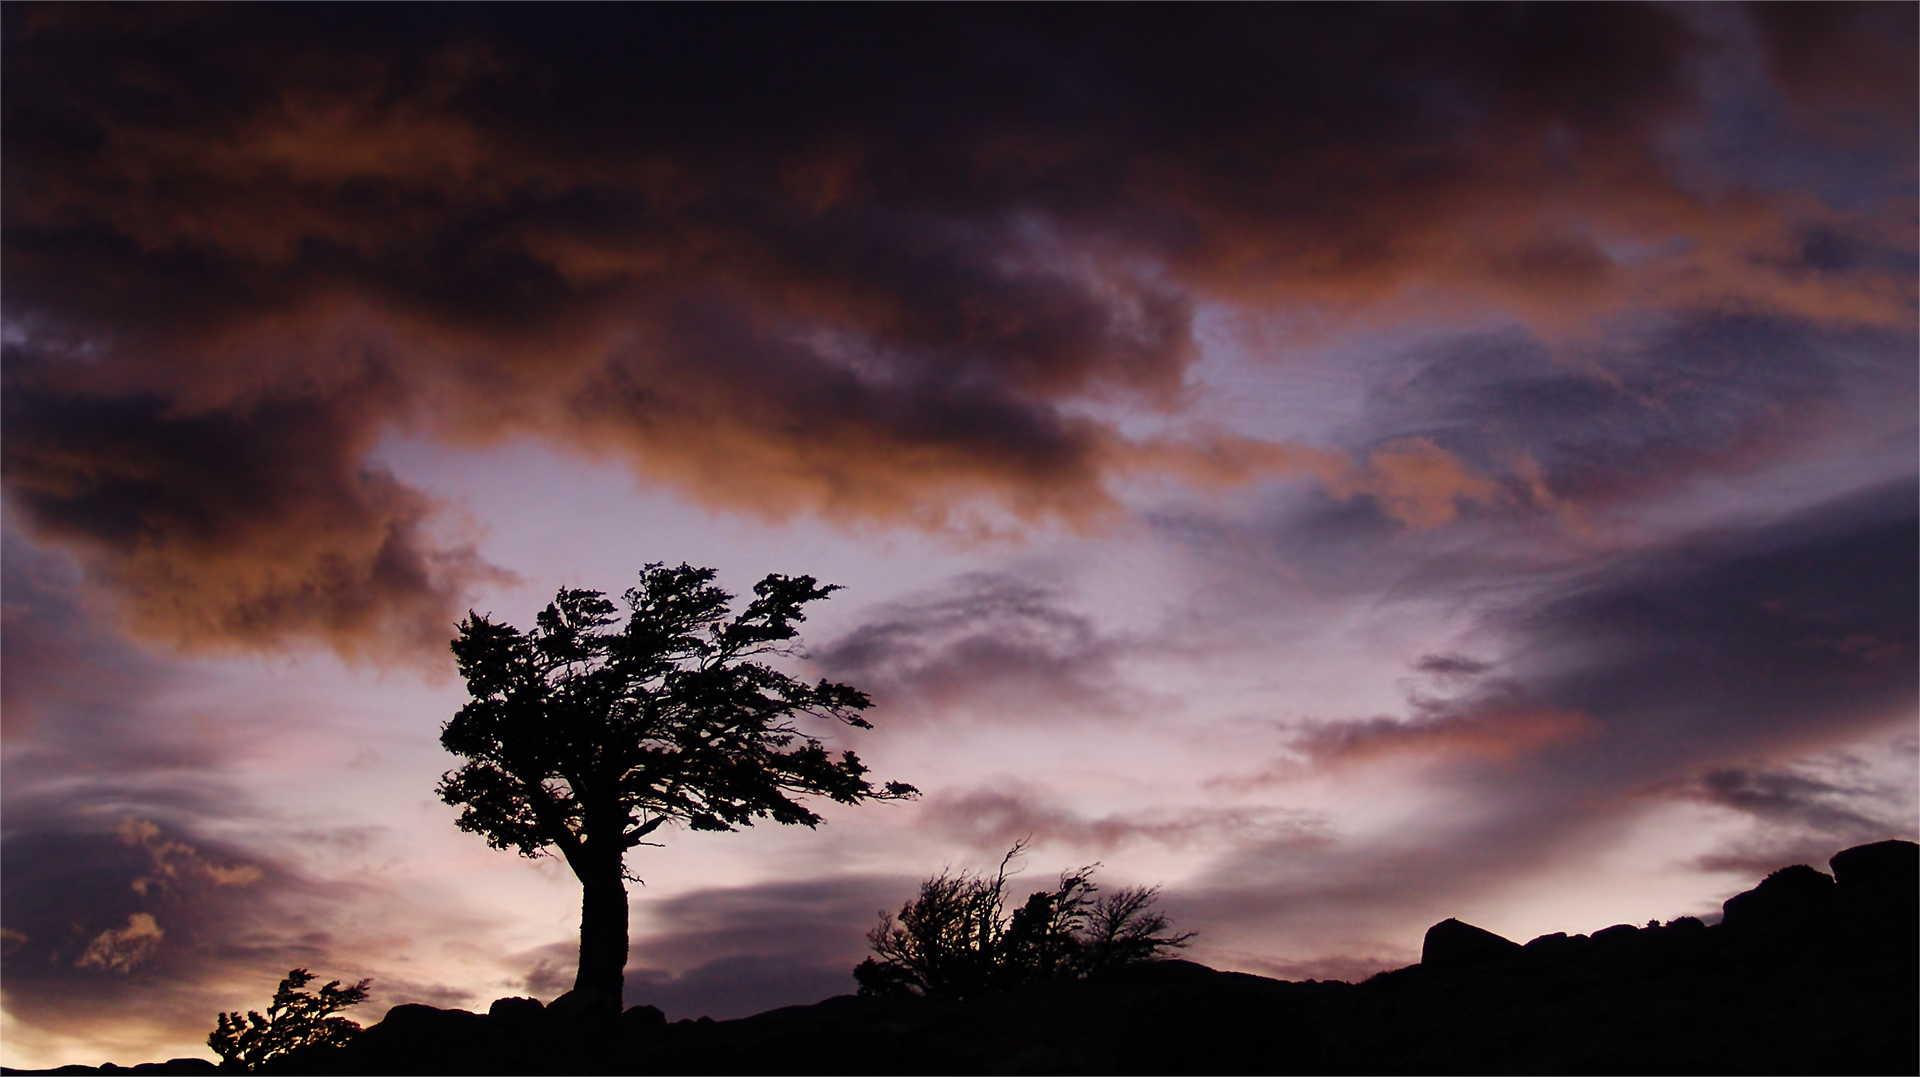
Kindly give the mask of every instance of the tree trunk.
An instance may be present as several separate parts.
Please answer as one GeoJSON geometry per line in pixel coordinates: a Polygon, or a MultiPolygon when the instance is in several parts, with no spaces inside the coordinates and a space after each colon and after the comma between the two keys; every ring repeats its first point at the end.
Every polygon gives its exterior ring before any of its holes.
{"type": "Polygon", "coordinates": [[[583,892],[578,971],[572,993],[578,1002],[620,1010],[623,1000],[623,977],[629,951],[629,909],[620,856],[596,858],[588,871],[580,872],[583,892]]]}

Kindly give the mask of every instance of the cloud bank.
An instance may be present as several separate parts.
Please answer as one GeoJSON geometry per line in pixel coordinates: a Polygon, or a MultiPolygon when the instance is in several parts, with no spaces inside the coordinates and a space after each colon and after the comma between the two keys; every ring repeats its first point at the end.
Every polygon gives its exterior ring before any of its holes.
{"type": "MultiPolygon", "coordinates": [[[[1721,101],[1734,89],[1785,115],[1851,117],[1849,151],[1912,155],[1905,75],[1886,43],[1913,40],[1912,18],[1895,10],[1691,13],[1656,6],[1075,12],[937,9],[827,25],[801,11],[529,10],[91,9],[11,6],[5,25],[6,489],[34,536],[77,551],[147,636],[194,646],[270,646],[313,638],[344,652],[425,648],[487,571],[457,535],[434,533],[432,500],[367,463],[378,438],[397,430],[469,445],[527,436],[618,459],[703,501],[778,518],[800,513],[967,531],[998,515],[1092,526],[1115,509],[1110,482],[1158,461],[1221,457],[1178,430],[1198,307],[1331,318],[1508,312],[1553,333],[1620,311],[1763,308],[1820,324],[1906,327],[1912,320],[1912,197],[1809,199],[1691,159],[1682,148],[1733,123],[1721,101]],[[1110,404],[1167,416],[1174,426],[1143,441],[1096,414],[1110,404]]],[[[1417,438],[1373,451],[1367,469],[1329,465],[1326,447],[1228,443],[1226,453],[1377,499],[1401,525],[1440,525],[1494,487],[1441,441],[1417,438]]]]}

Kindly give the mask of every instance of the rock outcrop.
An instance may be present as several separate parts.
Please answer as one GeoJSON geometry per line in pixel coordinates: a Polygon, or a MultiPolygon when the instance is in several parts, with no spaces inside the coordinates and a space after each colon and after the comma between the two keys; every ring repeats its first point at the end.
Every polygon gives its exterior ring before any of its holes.
{"type": "Polygon", "coordinates": [[[1431,969],[1458,968],[1497,964],[1515,958],[1523,952],[1520,945],[1489,931],[1449,918],[1429,928],[1424,939],[1420,966],[1431,969]]]}
{"type": "Polygon", "coordinates": [[[1920,912],[1920,845],[1904,841],[1884,841],[1843,850],[1828,861],[1843,900],[1859,905],[1883,905],[1892,910],[1920,912]]]}
{"type": "Polygon", "coordinates": [[[1794,865],[1770,873],[1756,888],[1734,896],[1723,903],[1723,926],[1731,929],[1777,931],[1800,929],[1830,916],[1837,896],[1834,878],[1805,865],[1794,865]]]}

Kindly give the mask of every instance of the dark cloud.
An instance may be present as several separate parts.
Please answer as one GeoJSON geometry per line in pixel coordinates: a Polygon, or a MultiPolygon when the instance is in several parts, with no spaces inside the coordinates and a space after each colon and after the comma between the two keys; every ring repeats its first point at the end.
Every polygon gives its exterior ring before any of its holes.
{"type": "Polygon", "coordinates": [[[1836,849],[1892,838],[1913,839],[1920,830],[1913,808],[1920,747],[1908,731],[1889,744],[1873,746],[1872,758],[1857,750],[1824,753],[1807,759],[1714,768],[1673,785],[1666,793],[1746,815],[1756,824],[1749,833],[1732,837],[1698,861],[1703,870],[1753,873],[1793,862],[1821,866],[1836,849]]]}
{"type": "Polygon", "coordinates": [[[549,1001],[571,989],[577,969],[578,942],[554,942],[525,952],[508,955],[505,961],[510,965],[517,964],[528,969],[524,978],[525,991],[531,996],[549,1001]]]}
{"type": "Polygon", "coordinates": [[[1842,835],[1878,835],[1888,827],[1887,819],[1871,817],[1845,802],[1850,793],[1855,796],[1868,790],[1846,787],[1788,771],[1727,768],[1710,771],[1700,777],[1696,794],[1703,801],[1771,820],[1788,820],[1842,835]]]}
{"type": "Polygon", "coordinates": [[[859,684],[884,705],[912,712],[960,709],[985,717],[1017,718],[1040,711],[1115,714],[1129,711],[1118,661],[1127,651],[1126,641],[1103,634],[1089,616],[1072,610],[1057,592],[1010,577],[978,574],[956,580],[947,594],[899,604],[820,650],[814,657],[829,675],[859,684]]]}
{"type": "Polygon", "coordinates": [[[673,1020],[706,1016],[721,1020],[735,1019],[786,1006],[811,1004],[833,996],[853,994],[857,990],[850,971],[866,954],[850,951],[836,959],[809,955],[741,955],[714,960],[672,976],[649,969],[627,973],[626,992],[632,1003],[657,1005],[673,1020]]]}
{"type": "Polygon", "coordinates": [[[1222,778],[1217,784],[1231,788],[1250,788],[1394,760],[1464,769],[1484,777],[1550,750],[1579,744],[1597,735],[1600,725],[1585,714],[1541,702],[1519,681],[1496,675],[1496,664],[1452,653],[1424,655],[1411,666],[1421,677],[1407,686],[1406,714],[1352,719],[1311,718],[1286,723],[1288,753],[1259,775],[1222,778]]]}
{"type": "Polygon", "coordinates": [[[1534,747],[1578,747],[1552,753],[1557,782],[1577,772],[1582,782],[1618,791],[1858,737],[1911,715],[1916,704],[1916,623],[1920,623],[1920,592],[1912,568],[1920,535],[1915,482],[1911,478],[1812,506],[1780,522],[1695,533],[1619,555],[1576,573],[1553,572],[1529,588],[1530,596],[1487,614],[1482,629],[1507,639],[1508,653],[1475,678],[1457,678],[1449,691],[1412,693],[1408,717],[1309,727],[1305,747],[1339,753],[1376,742],[1400,744],[1429,735],[1450,743],[1453,734],[1501,728],[1504,721],[1543,732],[1534,747]]]}
{"type": "Polygon", "coordinates": [[[478,579],[502,576],[466,548],[437,546],[424,532],[430,501],[364,460],[368,392],[342,394],[346,398],[264,402],[252,407],[188,414],[157,396],[93,396],[36,384],[15,356],[4,403],[4,475],[12,502],[31,521],[38,538],[73,549],[95,577],[112,585],[140,634],[190,645],[271,647],[290,637],[315,636],[349,653],[378,643],[385,653],[441,658],[465,590],[478,579]]]}
{"type": "Polygon", "coordinates": [[[1542,699],[1601,719],[1625,748],[1611,765],[1648,779],[1648,748],[1674,759],[1738,758],[1748,753],[1837,737],[1912,716],[1916,701],[1916,628],[1920,615],[1913,561],[1920,542],[1915,483],[1912,479],[1823,504],[1780,524],[1700,535],[1599,570],[1566,593],[1511,620],[1521,648],[1514,660],[1542,699]]]}
{"type": "Polygon", "coordinates": [[[174,679],[163,665],[122,644],[112,633],[99,630],[76,604],[81,582],[79,567],[69,558],[41,553],[10,528],[0,529],[0,591],[5,592],[0,611],[0,666],[6,673],[0,680],[0,729],[10,746],[34,731],[49,712],[79,710],[96,714],[112,708],[128,698],[155,690],[174,679]]]}
{"type": "Polygon", "coordinates": [[[156,703],[181,686],[182,675],[123,638],[86,607],[78,566],[67,556],[39,551],[8,530],[0,560],[0,587],[5,593],[4,643],[7,798],[10,825],[33,823],[39,792],[57,787],[61,805],[86,804],[90,810],[157,809],[162,805],[189,811],[221,804],[228,791],[220,787],[218,773],[231,746],[156,703]]]}
{"type": "Polygon", "coordinates": [[[1314,834],[1320,822],[1310,814],[1269,807],[1221,807],[1149,808],[1092,816],[1061,805],[1038,789],[1011,784],[931,796],[922,808],[918,823],[981,853],[998,854],[1025,840],[1037,847],[1062,846],[1082,855],[1106,855],[1143,840],[1174,848],[1200,844],[1225,844],[1268,839],[1275,833],[1314,834]]]}
{"type": "MultiPolygon", "coordinates": [[[[1601,345],[1561,349],[1521,330],[1461,339],[1411,359],[1412,370],[1375,388],[1363,427],[1371,437],[1425,437],[1483,473],[1500,476],[1509,490],[1504,504],[1532,509],[1595,511],[1627,499],[1650,497],[1703,473],[1736,473],[1792,452],[1842,419],[1859,422],[1861,403],[1845,399],[1851,382],[1858,382],[1858,335],[1824,334],[1801,322],[1751,316],[1710,315],[1675,319],[1655,332],[1639,327],[1601,345]]],[[[1910,334],[1889,334],[1876,338],[1870,353],[1888,357],[1889,369],[1877,376],[1895,384],[1891,356],[1911,352],[1910,334]]]]}
{"type": "MultiPolygon", "coordinates": [[[[1465,708],[1406,720],[1390,717],[1308,724],[1290,745],[1318,769],[1366,763],[1397,756],[1428,760],[1471,760],[1498,764],[1511,762],[1551,747],[1574,744],[1593,736],[1596,723],[1576,712],[1511,704],[1465,708]]],[[[1291,773],[1296,768],[1283,768],[1280,774],[1291,773]]]]}
{"type": "Polygon", "coordinates": [[[916,879],[850,876],[694,891],[662,901],[640,900],[636,907],[635,937],[624,990],[630,1003],[659,1005],[672,1018],[707,1016],[726,1020],[781,1006],[815,1002],[833,995],[853,993],[852,969],[868,952],[865,936],[882,910],[894,910],[914,891],[916,879]]]}
{"type": "Polygon", "coordinates": [[[1824,330],[1793,320],[1723,313],[1676,316],[1567,343],[1519,329],[1453,336],[1380,358],[1363,404],[1338,436],[1358,459],[1409,443],[1429,446],[1458,482],[1410,477],[1400,493],[1345,496],[1338,476],[1319,489],[1285,490],[1250,521],[1238,524],[1199,513],[1163,513],[1155,521],[1162,532],[1211,562],[1238,550],[1259,551],[1221,576],[1271,573],[1276,556],[1321,591],[1458,601],[1477,595],[1502,606],[1638,551],[1657,549],[1701,515],[1732,514],[1756,522],[1807,510],[1815,499],[1876,487],[1906,472],[1920,384],[1910,359],[1915,343],[1910,330],[1824,330]],[[1394,504],[1442,508],[1452,516],[1448,527],[1409,528],[1394,504]]]}
{"type": "Polygon", "coordinates": [[[1607,843],[1650,808],[1676,798],[1733,809],[1762,824],[1756,837],[1732,839],[1694,866],[1709,870],[1765,871],[1796,861],[1819,863],[1843,846],[1914,834],[1911,782],[1888,785],[1862,764],[1807,757],[1910,730],[1920,675],[1916,644],[1920,597],[1914,566],[1920,531],[1916,482],[1909,480],[1820,504],[1781,522],[1692,534],[1528,587],[1530,597],[1484,617],[1482,638],[1507,640],[1497,663],[1444,655],[1415,665],[1435,682],[1415,687],[1403,716],[1290,723],[1276,733],[1291,750],[1264,771],[1225,778],[1229,787],[1263,786],[1326,776],[1328,764],[1348,766],[1361,784],[1370,765],[1413,763],[1420,783],[1460,792],[1473,807],[1465,819],[1437,815],[1383,841],[1306,843],[1290,836],[1247,843],[1172,895],[1192,910],[1192,923],[1221,937],[1284,930],[1307,952],[1413,952],[1418,926],[1458,913],[1459,904],[1545,872],[1572,851],[1607,843]]]}
{"type": "MultiPolygon", "coordinates": [[[[1811,206],[1706,196],[1666,158],[1673,131],[1705,115],[1699,59],[1729,45],[1680,10],[1652,6],[1132,9],[937,8],[829,18],[802,9],[242,8],[96,9],[9,5],[3,35],[8,482],[34,535],[79,549],[157,634],[257,646],[316,636],[349,653],[419,640],[479,570],[457,545],[424,537],[425,500],[361,464],[371,443],[395,427],[468,444],[524,435],[624,456],[640,471],[719,505],[965,528],[970,505],[1085,525],[1114,510],[1107,480],[1171,458],[1086,415],[1089,401],[1178,413],[1194,353],[1193,310],[1207,301],[1235,309],[1512,309],[1551,325],[1626,306],[1769,305],[1788,317],[1884,324],[1911,320],[1911,272],[1872,257],[1824,257],[1811,275],[1780,260],[1814,226],[1873,230],[1811,206]],[[237,494],[217,513],[207,493],[230,482],[237,494]],[[96,446],[72,432],[126,426],[96,446]],[[267,572],[290,536],[294,566],[267,572]]],[[[1438,524],[1489,490],[1434,440],[1381,446],[1336,496],[1370,495],[1401,523],[1438,524]]],[[[1321,475],[1316,459],[1257,444],[1238,456],[1321,475]]],[[[1778,59],[1789,82],[1822,63],[1778,59]]]]}
{"type": "Polygon", "coordinates": [[[1422,655],[1413,665],[1416,671],[1441,679],[1460,679],[1478,677],[1491,671],[1493,667],[1491,663],[1454,653],[1422,655]]]}
{"type": "MultiPolygon", "coordinates": [[[[1910,130],[1917,116],[1913,88],[1915,48],[1920,48],[1920,20],[1908,5],[1853,2],[1827,3],[1750,3],[1744,12],[1762,37],[1771,74],[1805,111],[1831,124],[1849,113],[1867,112],[1867,120],[1903,122],[1910,130]]],[[[1847,133],[1857,137],[1869,128],[1855,115],[1847,133]]]]}
{"type": "Polygon", "coordinates": [[[1224,954],[1232,963],[1314,977],[1362,976],[1418,960],[1421,933],[1428,925],[1460,913],[1461,903],[1501,890],[1511,880],[1528,875],[1570,841],[1597,832],[1592,811],[1568,812],[1561,805],[1539,804],[1534,811],[1513,811],[1496,790],[1488,810],[1461,832],[1436,821],[1410,821],[1393,837],[1369,843],[1288,837],[1244,845],[1216,862],[1208,872],[1167,890],[1165,902],[1183,926],[1201,931],[1200,947],[1224,954]],[[1267,939],[1287,939],[1285,964],[1276,963],[1267,939]]]}

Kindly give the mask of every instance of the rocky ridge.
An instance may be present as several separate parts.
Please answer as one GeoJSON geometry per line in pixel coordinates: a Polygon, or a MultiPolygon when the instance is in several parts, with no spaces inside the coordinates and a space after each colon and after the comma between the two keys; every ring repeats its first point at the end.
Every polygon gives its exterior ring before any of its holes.
{"type": "MultiPolygon", "coordinates": [[[[1831,875],[1802,864],[1784,868],[1726,902],[1720,925],[1689,917],[1641,926],[1620,924],[1586,935],[1547,935],[1522,945],[1451,918],[1428,930],[1420,963],[1358,983],[1280,981],[1175,961],[1124,968],[1092,978],[962,1002],[842,997],[731,1021],[668,1021],[653,1006],[635,1006],[622,1015],[571,1012],[529,999],[499,999],[486,1015],[414,1005],[398,1006],[346,1047],[275,1061],[267,1073],[446,1073],[1913,1073],[1920,1069],[1920,845],[1891,840],[1848,849],[1830,859],[1831,875]]],[[[207,1062],[180,1061],[136,1068],[144,1072],[205,1072],[207,1062]]],[[[66,1066],[50,1073],[129,1072],[66,1066]]]]}

